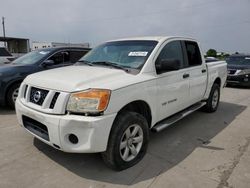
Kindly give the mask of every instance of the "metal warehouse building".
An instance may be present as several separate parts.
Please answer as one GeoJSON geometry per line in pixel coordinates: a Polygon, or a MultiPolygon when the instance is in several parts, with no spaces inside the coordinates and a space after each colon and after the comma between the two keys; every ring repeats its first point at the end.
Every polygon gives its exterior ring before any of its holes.
{"type": "Polygon", "coordinates": [[[43,48],[58,47],[79,47],[88,48],[90,46],[89,43],[68,43],[52,42],[38,42],[34,41],[33,43],[32,41],[32,50],[42,49],[43,48]]]}
{"type": "Polygon", "coordinates": [[[29,39],[24,38],[8,37],[0,37],[0,42],[5,43],[8,50],[11,54],[18,57],[19,56],[29,52],[30,50],[29,39]]]}

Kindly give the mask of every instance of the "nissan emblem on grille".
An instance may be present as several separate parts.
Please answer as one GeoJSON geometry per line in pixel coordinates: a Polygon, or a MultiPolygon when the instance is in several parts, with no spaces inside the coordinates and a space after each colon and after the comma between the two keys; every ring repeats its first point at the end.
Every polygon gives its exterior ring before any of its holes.
{"type": "Polygon", "coordinates": [[[40,89],[33,87],[31,87],[30,98],[30,102],[32,102],[33,103],[41,106],[43,103],[45,99],[49,92],[48,90],[40,89]]]}
{"type": "Polygon", "coordinates": [[[34,95],[34,101],[37,103],[41,98],[41,92],[40,91],[36,91],[34,95]]]}

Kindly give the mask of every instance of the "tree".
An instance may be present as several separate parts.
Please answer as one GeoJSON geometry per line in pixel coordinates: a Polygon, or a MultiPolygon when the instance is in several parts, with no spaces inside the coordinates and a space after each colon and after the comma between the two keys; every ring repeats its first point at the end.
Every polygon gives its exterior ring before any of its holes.
{"type": "Polygon", "coordinates": [[[209,49],[206,54],[208,57],[216,57],[217,55],[217,51],[214,49],[209,49]]]}

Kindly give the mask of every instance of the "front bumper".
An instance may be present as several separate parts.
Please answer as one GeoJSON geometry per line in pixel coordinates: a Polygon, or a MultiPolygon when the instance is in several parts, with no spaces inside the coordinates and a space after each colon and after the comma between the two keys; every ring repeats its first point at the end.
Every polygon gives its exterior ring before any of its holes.
{"type": "Polygon", "coordinates": [[[250,75],[228,75],[227,78],[227,84],[235,85],[250,86],[250,75]]]}
{"type": "Polygon", "coordinates": [[[25,106],[17,98],[16,105],[16,112],[19,124],[23,127],[30,133],[42,141],[52,146],[65,152],[78,153],[89,153],[102,152],[106,150],[107,145],[110,131],[114,120],[117,114],[106,115],[94,117],[90,117],[77,115],[54,115],[42,113],[29,108],[25,106]],[[27,129],[24,125],[23,117],[27,117],[46,126],[47,127],[49,140],[43,138],[34,132],[27,129]],[[74,144],[69,141],[69,134],[75,134],[78,138],[78,143],[74,144]]]}

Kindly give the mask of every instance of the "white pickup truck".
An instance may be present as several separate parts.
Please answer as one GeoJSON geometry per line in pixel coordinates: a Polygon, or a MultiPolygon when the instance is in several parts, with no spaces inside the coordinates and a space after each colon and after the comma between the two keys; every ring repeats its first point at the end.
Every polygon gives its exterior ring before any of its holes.
{"type": "Polygon", "coordinates": [[[105,163],[110,167],[116,170],[121,170],[131,167],[142,159],[146,152],[148,144],[150,130],[158,132],[186,116],[197,109],[202,108],[208,112],[215,112],[218,106],[220,97],[220,92],[226,81],[227,70],[225,61],[219,61],[206,64],[197,42],[193,39],[181,37],[143,37],[110,41],[96,47],[81,59],[76,65],[42,72],[28,76],[21,85],[19,95],[16,101],[16,110],[19,123],[30,133],[42,141],[64,152],[81,153],[88,153],[101,152],[105,163]]]}

